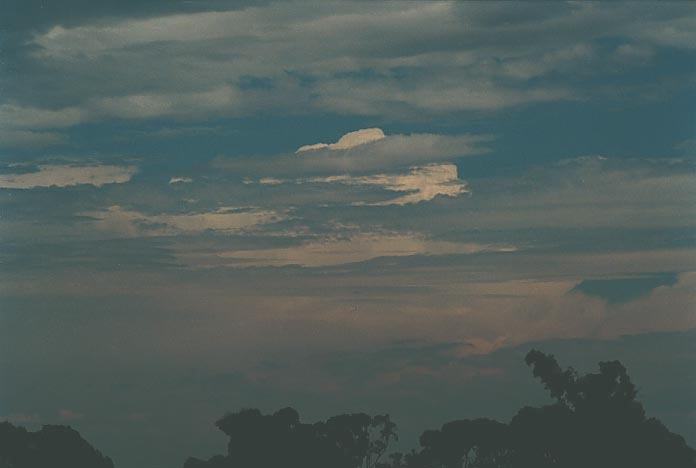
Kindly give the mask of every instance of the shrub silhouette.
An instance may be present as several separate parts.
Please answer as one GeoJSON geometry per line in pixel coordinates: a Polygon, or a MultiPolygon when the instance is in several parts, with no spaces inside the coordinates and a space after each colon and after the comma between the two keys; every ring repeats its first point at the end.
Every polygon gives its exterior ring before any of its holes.
{"type": "Polygon", "coordinates": [[[8,422],[1,422],[0,427],[0,468],[113,468],[113,463],[109,458],[104,456],[81,437],[79,433],[70,427],[54,425],[44,425],[40,431],[30,432],[23,428],[15,426],[8,422]]]}

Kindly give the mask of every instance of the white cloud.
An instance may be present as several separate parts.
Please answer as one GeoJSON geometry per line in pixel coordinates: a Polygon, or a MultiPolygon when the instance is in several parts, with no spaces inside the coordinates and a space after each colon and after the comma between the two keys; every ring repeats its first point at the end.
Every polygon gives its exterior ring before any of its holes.
{"type": "Polygon", "coordinates": [[[412,204],[431,200],[438,196],[456,197],[469,191],[465,182],[458,179],[457,167],[453,164],[434,164],[429,166],[411,168],[410,173],[405,175],[388,175],[382,174],[358,177],[353,177],[348,175],[309,179],[310,182],[339,183],[350,185],[369,185],[378,186],[390,191],[401,192],[409,192],[405,195],[384,201],[368,203],[356,203],[366,205],[379,206],[412,204]]]}
{"type": "Polygon", "coordinates": [[[171,214],[147,214],[137,211],[124,209],[119,206],[112,206],[106,210],[81,213],[92,218],[97,228],[111,233],[130,237],[145,236],[160,236],[201,233],[207,231],[214,231],[224,233],[232,233],[250,230],[257,226],[282,220],[285,216],[274,211],[242,208],[223,207],[211,212],[171,214]]]}
{"type": "MultiPolygon", "coordinates": [[[[312,150],[302,150],[300,158],[295,154],[281,154],[267,158],[241,157],[219,159],[214,163],[217,167],[241,173],[249,177],[278,178],[292,176],[351,174],[368,174],[387,169],[405,168],[440,162],[450,161],[455,158],[485,154],[490,150],[483,145],[494,138],[490,135],[448,135],[417,133],[407,135],[397,134],[377,138],[377,132],[371,132],[368,140],[344,150],[337,151],[326,146],[312,150]]],[[[359,132],[352,132],[350,139],[341,146],[353,144],[364,139],[359,132]]]]}
{"type": "Polygon", "coordinates": [[[0,174],[0,188],[17,189],[29,189],[39,187],[65,187],[86,184],[100,187],[105,184],[128,182],[137,171],[135,166],[91,165],[39,165],[37,171],[31,172],[8,174],[0,174]]]}
{"type": "Polygon", "coordinates": [[[411,167],[408,174],[379,174],[362,176],[336,175],[323,177],[301,178],[288,180],[271,177],[264,177],[259,179],[258,183],[262,185],[280,185],[290,183],[299,185],[306,184],[340,184],[352,186],[374,186],[386,190],[396,192],[407,192],[402,196],[382,201],[372,202],[354,202],[353,205],[360,206],[380,206],[413,204],[431,200],[438,196],[456,197],[462,194],[470,192],[466,183],[458,178],[457,165],[446,163],[411,167]]]}
{"type": "Polygon", "coordinates": [[[283,180],[271,177],[264,177],[259,180],[259,183],[263,185],[279,185],[283,183],[284,182],[283,180]]]}
{"type": "MultiPolygon", "coordinates": [[[[287,179],[270,176],[258,177],[258,184],[275,186],[289,183],[300,184],[340,184],[350,186],[377,187],[390,192],[404,192],[402,196],[380,201],[354,201],[352,205],[366,205],[377,206],[413,204],[431,200],[438,196],[456,197],[469,191],[466,183],[458,178],[457,165],[450,163],[432,163],[469,154],[484,153],[486,149],[478,147],[477,143],[489,140],[490,136],[477,136],[467,135],[453,136],[426,134],[398,135],[385,135],[380,128],[369,128],[346,133],[334,144],[321,143],[302,146],[296,151],[301,157],[288,158],[288,155],[280,155],[272,160],[266,159],[260,163],[264,169],[280,174],[299,173],[303,174],[320,173],[332,175],[287,179]],[[375,172],[379,169],[409,167],[407,174],[375,172]],[[430,163],[425,165],[412,165],[420,162],[430,163]],[[340,170],[343,174],[335,175],[340,170]]],[[[238,159],[221,164],[230,169],[259,171],[254,166],[260,164],[255,161],[244,161],[241,165],[238,159]]],[[[253,180],[246,178],[244,184],[250,184],[253,180]]]]}
{"type": "Polygon", "coordinates": [[[330,144],[320,143],[302,146],[296,150],[296,153],[321,149],[340,150],[348,149],[385,138],[384,132],[378,128],[369,128],[355,131],[345,134],[335,143],[330,144]]]}
{"type": "Polygon", "coordinates": [[[176,177],[171,177],[168,184],[192,183],[193,179],[189,177],[182,177],[174,176],[176,177]]]}
{"type": "Polygon", "coordinates": [[[295,247],[228,251],[216,254],[221,259],[230,266],[276,266],[297,265],[307,267],[327,266],[361,262],[380,257],[387,257],[421,255],[441,255],[468,254],[493,251],[506,252],[515,251],[514,247],[485,245],[473,243],[461,243],[430,240],[422,236],[413,234],[373,234],[367,233],[345,238],[330,238],[312,241],[295,247]]]}

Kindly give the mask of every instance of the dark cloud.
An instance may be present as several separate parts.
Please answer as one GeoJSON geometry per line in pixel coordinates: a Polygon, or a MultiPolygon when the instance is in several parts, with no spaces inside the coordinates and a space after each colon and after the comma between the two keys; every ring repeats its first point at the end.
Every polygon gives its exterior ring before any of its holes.
{"type": "Polygon", "coordinates": [[[589,296],[598,297],[605,300],[610,303],[623,303],[628,302],[649,294],[656,288],[663,286],[672,286],[676,284],[679,276],[675,273],[662,273],[660,274],[647,274],[631,277],[603,279],[587,279],[582,281],[572,289],[572,292],[579,292],[589,296]]]}

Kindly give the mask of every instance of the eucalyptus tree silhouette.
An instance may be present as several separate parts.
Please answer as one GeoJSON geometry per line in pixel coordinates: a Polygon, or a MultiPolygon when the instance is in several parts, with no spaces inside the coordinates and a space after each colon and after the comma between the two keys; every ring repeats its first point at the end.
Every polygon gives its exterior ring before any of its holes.
{"type": "Polygon", "coordinates": [[[441,429],[425,431],[420,438],[421,449],[406,455],[395,454],[381,468],[482,468],[486,467],[507,468],[696,468],[696,452],[687,445],[682,437],[671,432],[655,418],[646,418],[642,404],[636,400],[637,391],[624,366],[619,361],[599,362],[599,372],[580,375],[572,368],[562,369],[553,356],[532,349],[527,355],[525,361],[547,389],[555,403],[537,408],[523,407],[513,418],[509,425],[485,419],[455,421],[444,424],[441,429]]]}
{"type": "Polygon", "coordinates": [[[15,426],[8,422],[1,422],[0,427],[0,468],[47,468],[52,467],[69,468],[113,468],[113,463],[109,458],[104,456],[81,437],[79,433],[70,427],[54,425],[44,425],[40,431],[30,432],[23,428],[15,426]]]}
{"type": "Polygon", "coordinates": [[[688,446],[682,437],[671,432],[656,419],[646,417],[643,406],[636,398],[638,392],[620,361],[599,362],[599,372],[580,375],[572,368],[561,369],[554,357],[533,349],[527,355],[525,361],[533,370],[533,375],[539,378],[556,403],[540,408],[522,408],[510,423],[515,444],[513,452],[516,466],[606,467],[610,468],[621,467],[643,468],[654,467],[687,468],[696,466],[696,452],[688,446]]]}

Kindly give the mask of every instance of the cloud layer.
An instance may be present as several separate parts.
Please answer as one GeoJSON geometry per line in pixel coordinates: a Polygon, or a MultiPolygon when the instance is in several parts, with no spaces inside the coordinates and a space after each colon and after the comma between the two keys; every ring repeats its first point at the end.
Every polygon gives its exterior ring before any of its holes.
{"type": "Polygon", "coordinates": [[[363,205],[377,206],[396,205],[404,205],[428,201],[438,196],[456,197],[468,192],[466,184],[458,178],[457,167],[452,164],[440,164],[412,168],[407,175],[388,175],[382,174],[367,176],[352,176],[348,175],[309,179],[305,182],[314,183],[339,184],[363,186],[377,186],[389,191],[400,192],[407,192],[407,194],[399,197],[377,202],[354,202],[353,204],[358,206],[363,205]]]}
{"type": "Polygon", "coordinates": [[[93,219],[97,228],[115,235],[136,236],[160,236],[194,234],[208,231],[225,233],[238,232],[252,229],[259,225],[281,221],[285,217],[273,211],[244,208],[223,207],[210,212],[199,213],[153,214],[149,215],[136,211],[123,209],[119,206],[111,206],[107,210],[81,213],[82,215],[93,219]]]}
{"type": "MultiPolygon", "coordinates": [[[[650,63],[658,47],[694,49],[694,11],[691,5],[671,5],[659,11],[642,4],[628,12],[616,5],[564,4],[545,10],[538,5],[512,8],[498,4],[473,4],[450,2],[368,4],[347,2],[315,9],[294,3],[272,3],[232,10],[198,11],[196,6],[187,14],[166,14],[135,18],[116,16],[93,21],[54,24],[42,30],[31,29],[19,37],[17,46],[30,50],[25,59],[16,61],[16,70],[27,78],[13,81],[9,95],[0,106],[0,125],[7,131],[54,129],[110,119],[203,119],[212,116],[247,116],[263,110],[295,113],[320,112],[367,116],[407,116],[411,118],[461,112],[493,112],[526,105],[581,100],[603,95],[592,80],[575,80],[574,76],[596,76],[621,63],[620,74],[650,63]],[[619,36],[622,42],[614,46],[605,45],[619,36]],[[47,90],[61,88],[60,96],[47,90]],[[40,66],[42,74],[31,73],[40,66]]],[[[17,146],[27,141],[15,135],[17,146]]]]}
{"type": "MultiPolygon", "coordinates": [[[[96,187],[100,187],[107,184],[128,182],[137,171],[136,166],[90,165],[63,165],[47,164],[38,166],[29,172],[9,173],[0,173],[0,188],[11,189],[29,189],[43,187],[66,187],[78,185],[92,185],[96,187]]],[[[18,169],[23,166],[14,166],[18,169]]]]}
{"type": "Polygon", "coordinates": [[[299,246],[286,248],[228,251],[215,254],[226,264],[236,266],[283,266],[294,265],[308,267],[330,266],[361,262],[381,257],[395,257],[419,255],[447,255],[470,254],[480,252],[512,252],[516,249],[511,246],[494,246],[429,240],[420,235],[394,234],[375,234],[363,233],[345,239],[337,238],[324,239],[308,242],[299,246]]]}

